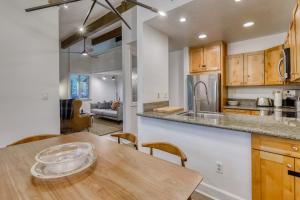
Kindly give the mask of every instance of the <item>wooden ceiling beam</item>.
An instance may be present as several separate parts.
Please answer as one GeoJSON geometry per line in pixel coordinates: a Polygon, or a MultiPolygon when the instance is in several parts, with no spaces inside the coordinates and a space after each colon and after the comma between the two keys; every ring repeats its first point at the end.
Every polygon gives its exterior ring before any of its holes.
{"type": "MultiPolygon", "coordinates": [[[[110,12],[106,14],[93,22],[85,27],[85,33],[84,35],[87,36],[95,32],[100,29],[102,29],[120,20],[118,16],[114,13],[112,12],[110,12]]],[[[72,35],[61,42],[61,48],[65,49],[78,42],[82,40],[83,39],[83,35],[82,34],[78,32],[77,32],[72,35]]],[[[134,4],[126,2],[122,2],[122,4],[116,8],[121,14],[125,12],[135,6],[134,4]]]]}
{"type": "Polygon", "coordinates": [[[106,41],[117,37],[122,35],[122,27],[118,27],[120,28],[117,28],[109,32],[97,37],[93,39],[92,40],[92,45],[96,45],[98,44],[106,41]]]}

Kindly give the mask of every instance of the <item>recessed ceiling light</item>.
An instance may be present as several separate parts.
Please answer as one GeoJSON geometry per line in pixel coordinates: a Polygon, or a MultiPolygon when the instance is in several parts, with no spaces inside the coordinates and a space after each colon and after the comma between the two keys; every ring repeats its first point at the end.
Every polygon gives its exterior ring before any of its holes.
{"type": "Polygon", "coordinates": [[[241,0],[235,0],[235,2],[241,2],[241,0]]]}
{"type": "Polygon", "coordinates": [[[68,5],[66,4],[63,5],[64,9],[68,9],[68,5]]]}
{"type": "Polygon", "coordinates": [[[244,25],[243,23],[243,27],[247,28],[252,26],[256,24],[252,21],[248,22],[247,21],[244,25]]]}
{"type": "Polygon", "coordinates": [[[201,34],[197,37],[200,39],[204,39],[207,38],[207,35],[205,34],[201,34]]]}
{"type": "Polygon", "coordinates": [[[163,11],[158,11],[159,15],[162,16],[166,16],[167,14],[163,11]]]}
{"type": "Polygon", "coordinates": [[[179,21],[183,23],[184,22],[186,22],[186,18],[182,17],[182,19],[181,17],[179,21]]]}
{"type": "Polygon", "coordinates": [[[102,78],[102,80],[106,80],[107,79],[104,75],[102,78]]]}
{"type": "Polygon", "coordinates": [[[83,27],[79,27],[79,31],[82,33],[85,32],[85,28],[83,27]]]}

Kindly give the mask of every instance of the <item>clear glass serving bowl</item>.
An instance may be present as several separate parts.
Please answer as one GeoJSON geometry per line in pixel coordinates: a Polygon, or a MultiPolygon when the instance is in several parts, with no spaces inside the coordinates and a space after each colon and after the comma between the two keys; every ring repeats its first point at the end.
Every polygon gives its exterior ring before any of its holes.
{"type": "Polygon", "coordinates": [[[92,144],[83,142],[75,142],[73,143],[68,143],[56,146],[50,147],[44,150],[37,154],[35,158],[37,162],[44,164],[48,171],[56,174],[63,173],[78,169],[78,168],[84,164],[88,158],[89,155],[93,154],[93,148],[92,144]]]}

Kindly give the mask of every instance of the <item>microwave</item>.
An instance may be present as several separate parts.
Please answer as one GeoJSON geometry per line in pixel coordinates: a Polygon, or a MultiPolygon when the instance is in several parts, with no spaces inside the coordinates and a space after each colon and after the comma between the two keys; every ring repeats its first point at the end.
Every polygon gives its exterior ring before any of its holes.
{"type": "Polygon", "coordinates": [[[284,48],[282,51],[282,57],[279,62],[278,66],[278,70],[280,78],[283,81],[285,81],[290,78],[291,69],[290,56],[290,48],[284,48]]]}

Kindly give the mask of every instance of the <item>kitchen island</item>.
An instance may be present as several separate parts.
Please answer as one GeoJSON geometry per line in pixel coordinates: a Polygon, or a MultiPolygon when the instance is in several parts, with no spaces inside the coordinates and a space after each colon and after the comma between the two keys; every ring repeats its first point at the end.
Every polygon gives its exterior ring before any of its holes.
{"type": "MultiPolygon", "coordinates": [[[[139,139],[140,143],[155,141],[165,141],[173,143],[177,145],[187,154],[188,160],[187,167],[200,172],[204,177],[203,183],[199,186],[198,191],[218,199],[243,199],[252,200],[252,159],[251,136],[254,133],[259,135],[296,140],[300,140],[300,121],[295,118],[289,118],[274,116],[252,116],[232,114],[224,114],[218,117],[214,116],[200,117],[179,115],[177,114],[164,114],[152,112],[138,113],[139,119],[139,139]]],[[[176,159],[167,155],[155,152],[155,155],[177,163],[176,159]]]]}

